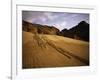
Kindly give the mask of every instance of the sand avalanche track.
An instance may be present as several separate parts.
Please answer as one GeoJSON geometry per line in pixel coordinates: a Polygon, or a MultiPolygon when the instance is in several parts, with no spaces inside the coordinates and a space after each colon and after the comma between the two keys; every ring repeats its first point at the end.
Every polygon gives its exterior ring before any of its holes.
{"type": "Polygon", "coordinates": [[[82,41],[78,40],[70,39],[71,38],[66,38],[61,36],[53,35],[36,34],[34,34],[27,32],[23,31],[23,39],[22,43],[23,41],[22,48],[23,49],[22,56],[22,67],[25,68],[37,68],[54,67],[59,67],[76,66],[85,66],[89,65],[89,43],[87,42],[82,41]]]}

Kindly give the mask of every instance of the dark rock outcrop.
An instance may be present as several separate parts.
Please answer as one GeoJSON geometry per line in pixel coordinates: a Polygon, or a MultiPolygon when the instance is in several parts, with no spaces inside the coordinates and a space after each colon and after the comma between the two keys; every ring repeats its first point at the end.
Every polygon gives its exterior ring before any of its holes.
{"type": "Polygon", "coordinates": [[[60,32],[63,36],[73,38],[82,40],[89,41],[89,24],[84,21],[81,21],[79,24],[72,28],[68,30],[66,29],[64,29],[60,32]]]}

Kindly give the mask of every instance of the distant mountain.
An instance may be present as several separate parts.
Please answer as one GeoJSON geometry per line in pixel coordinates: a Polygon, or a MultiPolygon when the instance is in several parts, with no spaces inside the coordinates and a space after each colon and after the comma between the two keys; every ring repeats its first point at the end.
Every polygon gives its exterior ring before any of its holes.
{"type": "Polygon", "coordinates": [[[25,22],[27,21],[22,21],[23,26],[22,24],[23,30],[24,31],[30,32],[34,34],[35,34],[39,33],[37,34],[44,34],[57,35],[67,37],[76,39],[80,40],[89,41],[89,24],[84,21],[81,21],[79,24],[68,30],[66,29],[64,29],[61,31],[55,27],[54,26],[42,25],[33,23],[25,22]]]}
{"type": "Polygon", "coordinates": [[[68,37],[82,40],[89,41],[89,24],[84,21],[81,21],[79,24],[72,28],[68,30],[67,29],[63,29],[60,33],[62,33],[60,34],[66,37],[68,37]]]}
{"type": "Polygon", "coordinates": [[[23,30],[24,31],[30,32],[36,34],[36,33],[43,34],[48,34],[55,35],[59,34],[60,30],[53,26],[42,25],[33,23],[29,23],[29,22],[24,21],[22,22],[23,26],[22,24],[23,30]]]}

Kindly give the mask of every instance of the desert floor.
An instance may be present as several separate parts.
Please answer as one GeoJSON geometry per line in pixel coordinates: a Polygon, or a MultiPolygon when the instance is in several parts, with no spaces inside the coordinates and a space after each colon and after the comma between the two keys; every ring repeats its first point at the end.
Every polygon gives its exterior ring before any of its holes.
{"type": "Polygon", "coordinates": [[[27,32],[23,31],[22,46],[22,65],[23,69],[32,68],[39,68],[56,67],[61,67],[82,66],[88,66],[89,64],[89,43],[87,42],[73,39],[60,36],[54,35],[35,34],[34,34],[27,32]]]}

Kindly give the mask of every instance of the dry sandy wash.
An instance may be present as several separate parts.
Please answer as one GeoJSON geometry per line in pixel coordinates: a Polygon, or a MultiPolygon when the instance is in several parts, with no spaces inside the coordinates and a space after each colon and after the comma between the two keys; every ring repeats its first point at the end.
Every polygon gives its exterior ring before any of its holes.
{"type": "Polygon", "coordinates": [[[34,34],[27,32],[23,31],[22,37],[23,35],[22,46],[22,65],[23,69],[32,68],[39,68],[56,67],[66,67],[71,66],[69,67],[74,66],[88,66],[89,64],[89,43],[87,42],[82,41],[68,38],[60,36],[54,35],[50,35],[38,34],[34,34]]]}

